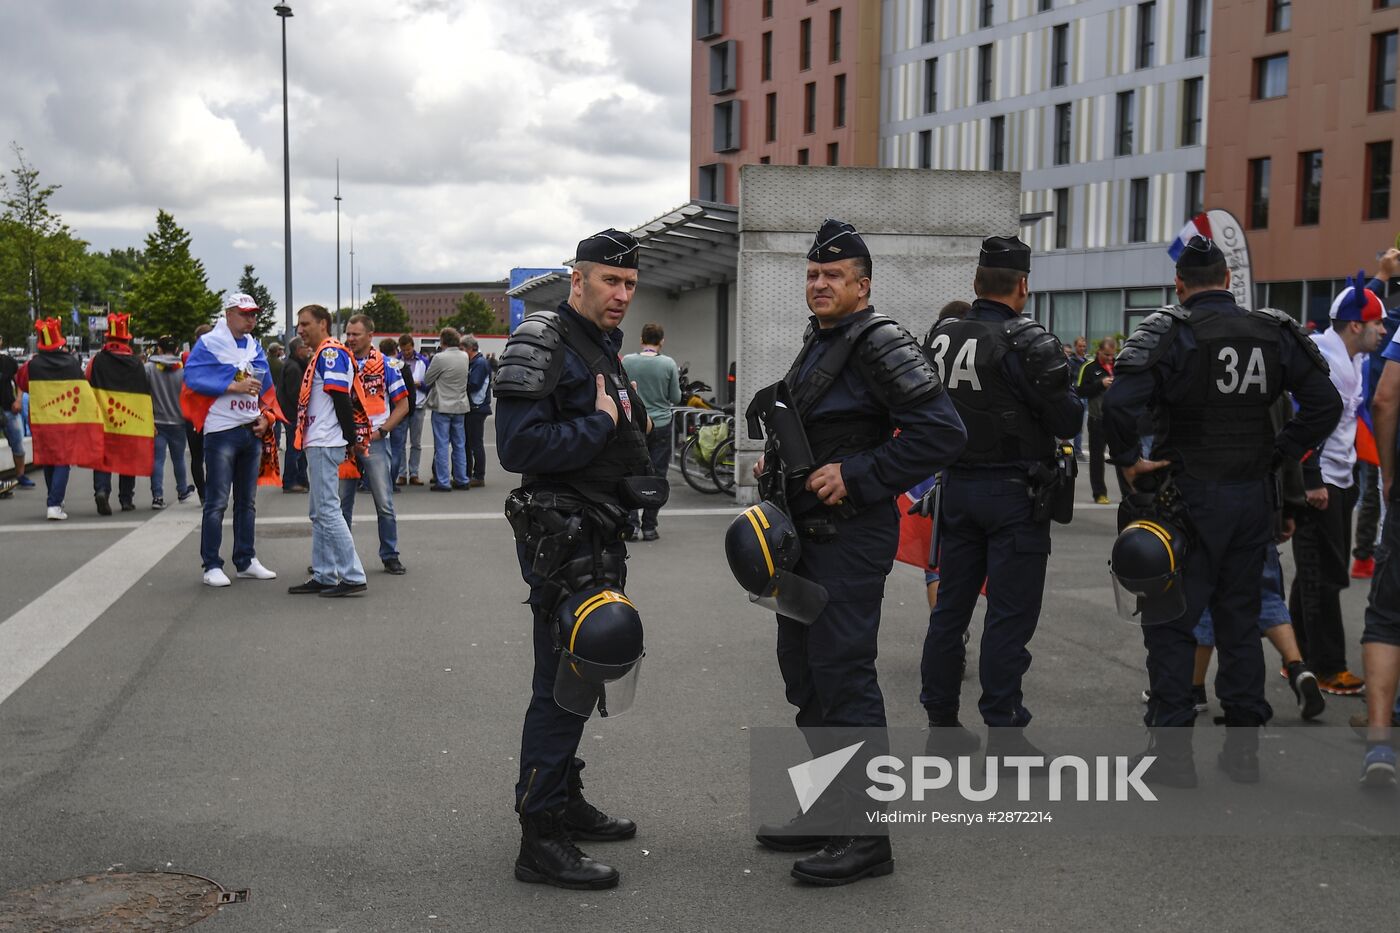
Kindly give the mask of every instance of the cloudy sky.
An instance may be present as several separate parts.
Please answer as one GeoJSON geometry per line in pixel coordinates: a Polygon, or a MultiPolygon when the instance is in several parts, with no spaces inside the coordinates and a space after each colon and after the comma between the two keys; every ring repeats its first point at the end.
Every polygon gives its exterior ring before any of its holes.
{"type": "MultiPolygon", "coordinates": [[[[335,165],[340,159],[343,303],[349,304],[348,251],[352,225],[363,298],[373,282],[500,279],[514,266],[558,265],[581,236],[606,226],[634,226],[688,199],[689,3],[685,0],[290,0],[295,16],[288,21],[294,303],[335,301],[335,165]]],[[[214,288],[233,288],[244,263],[252,263],[279,303],[283,300],[280,26],[271,0],[14,0],[0,4],[0,140],[18,142],[46,182],[62,184],[54,204],[77,234],[99,249],[140,245],[162,207],[190,231],[214,288]]]]}

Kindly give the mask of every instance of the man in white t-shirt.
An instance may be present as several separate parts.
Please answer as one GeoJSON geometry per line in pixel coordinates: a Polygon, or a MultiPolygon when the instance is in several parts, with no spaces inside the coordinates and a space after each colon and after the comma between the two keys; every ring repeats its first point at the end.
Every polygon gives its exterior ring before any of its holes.
{"type": "Polygon", "coordinates": [[[313,351],[299,394],[295,442],[306,456],[310,490],[310,515],[312,522],[312,577],[289,588],[289,594],[340,597],[362,594],[367,589],[366,576],[342,511],[339,492],[341,465],[347,461],[347,447],[361,457],[367,453],[368,423],[363,423],[365,437],[361,437],[361,412],[357,412],[357,393],[362,392],[351,353],[343,344],[330,337],[330,312],[322,305],[307,305],[298,312],[297,333],[313,351]]]}
{"type": "Polygon", "coordinates": [[[220,556],[223,518],[231,496],[233,505],[234,564],[238,578],[268,580],[278,575],[257,561],[254,548],[255,500],[266,435],[280,416],[268,363],[262,347],[252,333],[260,310],[252,298],[244,294],[233,294],[225,301],[225,317],[197,341],[184,366],[184,411],[202,437],[205,475],[201,546],[204,584],[218,588],[231,585],[220,556]]]}
{"type": "Polygon", "coordinates": [[[1343,290],[1330,308],[1331,328],[1312,337],[1330,365],[1330,378],[1344,405],[1339,423],[1322,447],[1320,457],[1309,458],[1302,466],[1309,511],[1299,522],[1292,544],[1297,570],[1290,594],[1289,607],[1303,658],[1325,692],[1337,695],[1354,695],[1363,692],[1366,683],[1347,669],[1340,591],[1348,586],[1352,512],[1359,496],[1355,484],[1357,411],[1364,396],[1362,374],[1368,355],[1379,347],[1384,331],[1381,299],[1359,282],[1343,290]]]}

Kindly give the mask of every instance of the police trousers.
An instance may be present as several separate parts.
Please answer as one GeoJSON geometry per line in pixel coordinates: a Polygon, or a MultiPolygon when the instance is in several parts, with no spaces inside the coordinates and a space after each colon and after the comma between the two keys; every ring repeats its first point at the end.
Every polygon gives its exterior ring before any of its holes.
{"type": "Polygon", "coordinates": [[[892,501],[876,504],[853,518],[836,522],[837,536],[825,542],[804,537],[795,573],[825,586],[830,599],[822,614],[810,625],[778,615],[777,657],[787,699],[796,709],[795,720],[799,728],[830,726],[886,726],[884,699],[877,680],[878,632],[886,577],[891,570],[898,543],[898,516],[892,501]]]}
{"type": "MultiPolygon", "coordinates": [[[[523,578],[530,588],[528,602],[532,612],[534,658],[530,697],[522,730],[519,779],[515,789],[516,812],[533,814],[557,809],[567,802],[569,784],[582,764],[575,756],[588,719],[564,709],[554,701],[554,686],[559,660],[553,617],[553,588],[532,570],[530,557],[524,545],[517,543],[517,554],[523,578]]],[[[586,543],[572,555],[577,558],[592,552],[586,543]]],[[[619,543],[607,545],[607,550],[625,553],[625,547],[619,543]]],[[[619,586],[625,586],[625,567],[619,586]]]]}
{"type": "Polygon", "coordinates": [[[975,470],[951,468],[945,475],[938,602],[930,617],[921,666],[922,688],[920,698],[932,722],[947,722],[958,716],[965,649],[963,643],[984,579],[987,591],[987,607],[979,653],[980,711],[985,724],[996,727],[1022,727],[1033,718],[1023,702],[1022,679],[1032,660],[1027,646],[1035,632],[1041,608],[1046,569],[1051,548],[1049,521],[1034,522],[1025,469],[1010,467],[988,467],[975,470]]]}
{"type": "Polygon", "coordinates": [[[1229,726],[1263,726],[1273,715],[1265,696],[1265,668],[1259,625],[1264,547],[1274,534],[1271,494],[1267,480],[1209,481],[1182,475],[1176,478],[1196,531],[1185,560],[1184,578],[1187,612],[1172,622],[1142,627],[1151,695],[1144,718],[1146,726],[1192,726],[1195,718],[1191,687],[1196,645],[1194,630],[1203,611],[1208,605],[1214,622],[1218,662],[1215,690],[1229,726]]]}

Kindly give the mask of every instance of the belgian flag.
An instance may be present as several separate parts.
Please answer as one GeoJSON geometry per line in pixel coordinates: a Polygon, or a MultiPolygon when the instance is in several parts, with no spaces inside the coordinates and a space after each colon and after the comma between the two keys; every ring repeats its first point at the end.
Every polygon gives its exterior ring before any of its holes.
{"type": "Polygon", "coordinates": [[[102,471],[131,476],[150,476],[153,471],[155,426],[150,385],[140,358],[130,353],[120,353],[105,348],[93,358],[89,372],[89,378],[103,422],[104,436],[102,471]]]}
{"type": "Polygon", "coordinates": [[[27,363],[25,369],[30,397],[30,419],[33,438],[34,464],[39,465],[70,465],[99,470],[103,465],[104,436],[102,418],[94,392],[84,377],[79,361],[69,353],[40,351],[27,363]]]}

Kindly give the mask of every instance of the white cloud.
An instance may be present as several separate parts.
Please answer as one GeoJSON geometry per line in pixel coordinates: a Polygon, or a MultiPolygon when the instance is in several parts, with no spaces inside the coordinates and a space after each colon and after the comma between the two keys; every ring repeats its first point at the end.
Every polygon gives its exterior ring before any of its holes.
{"type": "MultiPolygon", "coordinates": [[[[295,302],[334,300],[334,170],[341,159],[342,250],[354,227],[357,263],[367,293],[370,281],[499,278],[513,265],[553,265],[569,255],[576,239],[604,226],[633,226],[687,199],[690,5],[688,0],[411,0],[388,5],[372,0],[295,0],[288,25],[295,302]]],[[[281,68],[279,22],[267,5],[236,0],[125,0],[121,3],[0,4],[0,82],[11,90],[0,116],[0,139],[18,141],[46,181],[63,185],[54,202],[77,233],[100,247],[138,245],[162,207],[190,230],[215,288],[230,287],[248,261],[276,296],[282,297],[281,68]]]]}

